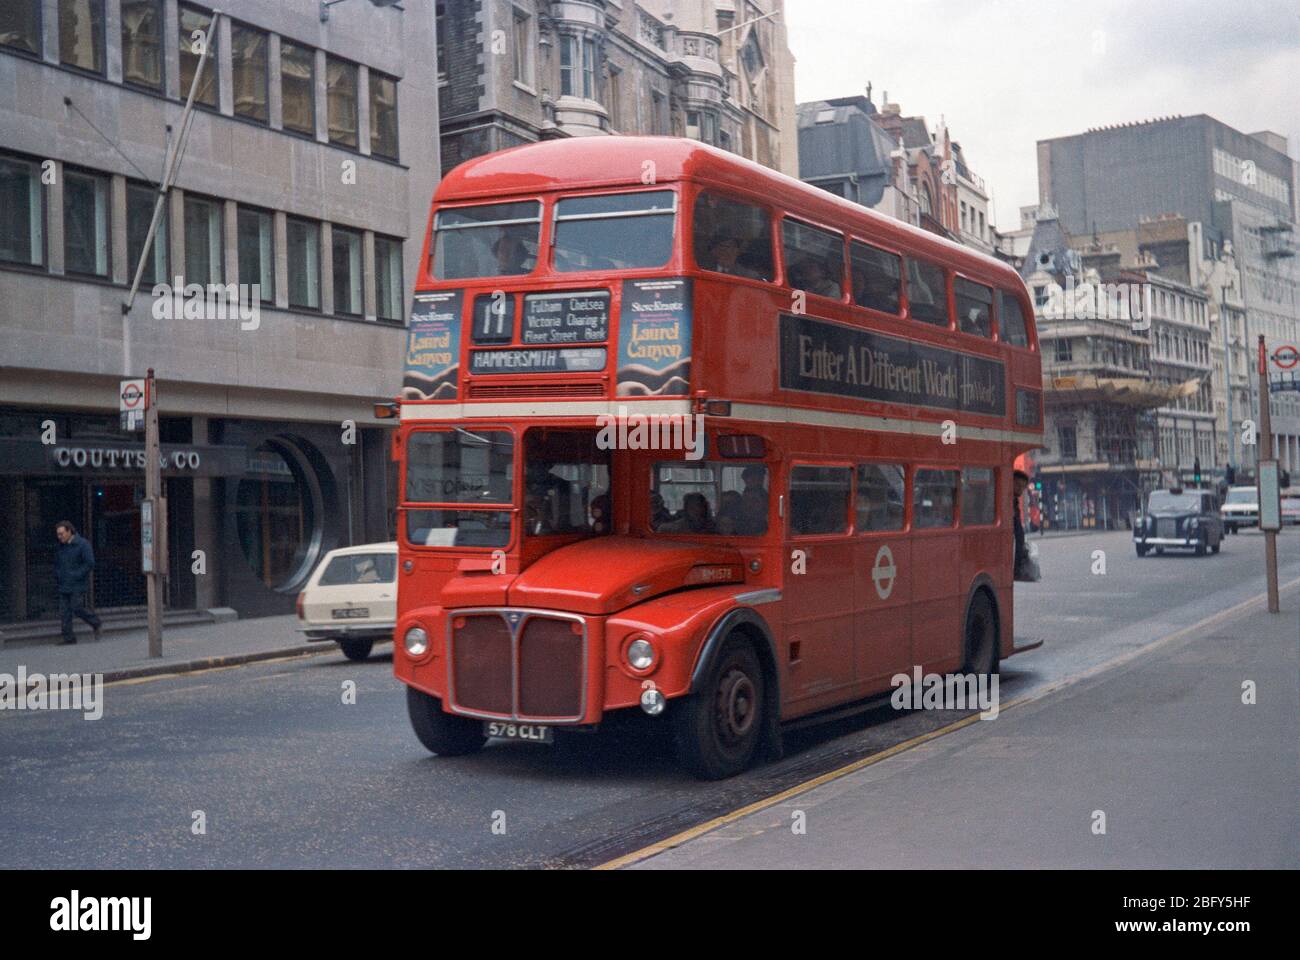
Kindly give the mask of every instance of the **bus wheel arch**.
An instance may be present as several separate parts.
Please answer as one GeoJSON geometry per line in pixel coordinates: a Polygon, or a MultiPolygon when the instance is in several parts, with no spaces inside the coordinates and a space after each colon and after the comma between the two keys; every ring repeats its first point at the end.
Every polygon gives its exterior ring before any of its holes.
{"type": "Polygon", "coordinates": [[[693,670],[687,696],[679,698],[673,705],[673,724],[680,757],[692,772],[703,778],[716,779],[732,775],[755,761],[780,759],[783,753],[780,724],[780,684],[774,640],[766,621],[751,608],[741,607],[732,610],[718,620],[710,630],[693,670]],[[761,725],[754,748],[743,765],[723,769],[717,758],[701,756],[701,727],[706,722],[704,710],[713,708],[704,702],[716,693],[709,687],[718,679],[717,672],[723,658],[735,658],[737,647],[748,647],[757,665],[761,689],[761,714],[758,720],[761,725]]]}
{"type": "Polygon", "coordinates": [[[1001,658],[1002,634],[1001,614],[996,591],[990,578],[982,574],[977,577],[968,593],[962,625],[961,652],[963,673],[980,672],[991,674],[998,673],[1001,658]],[[972,633],[980,629],[979,622],[984,617],[988,618],[991,635],[986,642],[991,641],[991,658],[986,650],[971,650],[972,642],[980,642],[972,633]]]}

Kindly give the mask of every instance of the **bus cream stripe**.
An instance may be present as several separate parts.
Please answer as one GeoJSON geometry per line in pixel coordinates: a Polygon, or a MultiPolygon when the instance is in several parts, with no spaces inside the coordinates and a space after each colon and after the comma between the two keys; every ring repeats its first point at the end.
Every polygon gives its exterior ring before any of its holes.
{"type": "MultiPolygon", "coordinates": [[[[483,418],[564,417],[584,417],[632,415],[686,416],[692,413],[690,400],[627,400],[444,403],[440,404],[404,404],[401,408],[402,420],[437,421],[483,418]]],[[[711,418],[721,423],[729,419],[843,428],[938,437],[942,432],[942,422],[915,419],[882,417],[827,410],[732,401],[730,418],[711,418]]],[[[1036,447],[1042,443],[1039,435],[995,428],[958,426],[958,438],[997,442],[1017,442],[1036,447]]]]}

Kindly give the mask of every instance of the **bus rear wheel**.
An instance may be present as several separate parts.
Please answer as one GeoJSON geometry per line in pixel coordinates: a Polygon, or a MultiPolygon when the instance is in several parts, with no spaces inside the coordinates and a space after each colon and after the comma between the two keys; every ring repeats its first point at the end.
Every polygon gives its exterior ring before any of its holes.
{"type": "Polygon", "coordinates": [[[487,739],[482,732],[481,722],[444,713],[440,700],[412,687],[407,686],[407,704],[410,721],[419,741],[431,752],[441,756],[458,756],[474,753],[481,749],[487,739]]]}
{"type": "Polygon", "coordinates": [[[981,591],[972,599],[967,616],[964,639],[964,656],[963,673],[988,676],[997,672],[999,659],[997,622],[992,605],[985,593],[981,591]]]}
{"type": "Polygon", "coordinates": [[[699,690],[673,705],[672,717],[674,737],[679,759],[692,774],[701,779],[715,780],[733,776],[750,765],[761,741],[766,720],[764,716],[765,690],[761,665],[751,643],[743,635],[731,634],[699,690]]]}

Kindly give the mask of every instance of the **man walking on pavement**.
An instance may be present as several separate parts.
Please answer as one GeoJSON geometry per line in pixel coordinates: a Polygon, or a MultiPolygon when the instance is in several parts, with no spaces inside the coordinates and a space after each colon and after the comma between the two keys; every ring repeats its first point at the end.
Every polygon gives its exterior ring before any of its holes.
{"type": "Polygon", "coordinates": [[[55,567],[63,638],[61,644],[76,644],[76,639],[73,630],[74,617],[78,617],[91,626],[96,642],[100,639],[102,620],[87,609],[86,598],[89,591],[89,577],[95,566],[93,551],[89,542],[77,533],[71,522],[64,520],[56,524],[56,534],[59,544],[56,548],[55,567]]]}

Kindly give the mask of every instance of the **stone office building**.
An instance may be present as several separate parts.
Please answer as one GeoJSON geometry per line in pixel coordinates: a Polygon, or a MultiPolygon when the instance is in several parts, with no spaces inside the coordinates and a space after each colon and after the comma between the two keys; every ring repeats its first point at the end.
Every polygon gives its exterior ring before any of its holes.
{"type": "Polygon", "coordinates": [[[472,157],[520,144],[555,137],[618,134],[667,135],[700,139],[796,177],[798,173],[792,56],[787,43],[783,0],[440,0],[437,4],[441,70],[438,77],[443,172],[472,157]]]}
{"type": "Polygon", "coordinates": [[[325,8],[316,0],[226,0],[214,30],[212,9],[178,0],[6,0],[0,7],[0,576],[0,626],[53,616],[53,524],[68,518],[90,538],[98,555],[92,602],[103,611],[142,604],[139,503],[143,495],[142,437],[118,429],[119,380],[156,370],[171,548],[166,600],[171,609],[233,607],[242,615],[292,611],[295,594],[323,552],[337,545],[391,537],[391,471],[386,433],[372,416],[373,401],[391,398],[399,390],[407,300],[438,169],[433,0],[406,0],[401,8],[344,0],[325,8]],[[205,38],[209,41],[187,145],[132,307],[123,308],[150,223],[170,139],[175,139],[205,38]],[[177,312],[165,286],[176,279],[222,295],[177,312]]]}

